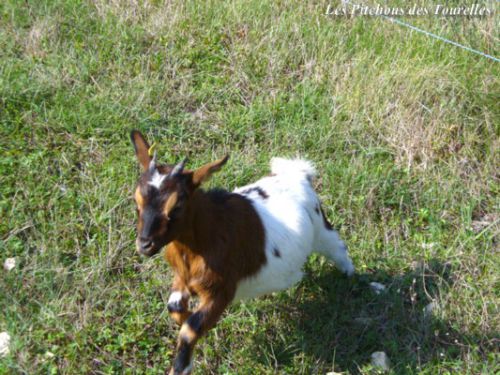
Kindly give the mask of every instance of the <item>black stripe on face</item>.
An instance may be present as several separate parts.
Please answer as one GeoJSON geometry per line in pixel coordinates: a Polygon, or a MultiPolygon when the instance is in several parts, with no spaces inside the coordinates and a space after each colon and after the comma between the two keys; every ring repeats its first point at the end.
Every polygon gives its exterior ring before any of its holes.
{"type": "Polygon", "coordinates": [[[158,214],[157,210],[150,207],[146,207],[142,215],[143,224],[141,232],[141,236],[145,238],[149,238],[160,228],[161,219],[158,214]]]}

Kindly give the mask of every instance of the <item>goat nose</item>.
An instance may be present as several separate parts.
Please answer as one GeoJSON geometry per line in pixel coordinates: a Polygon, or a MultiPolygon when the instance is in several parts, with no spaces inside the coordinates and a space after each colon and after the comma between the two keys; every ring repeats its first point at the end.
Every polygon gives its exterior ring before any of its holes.
{"type": "Polygon", "coordinates": [[[152,246],[152,240],[148,238],[144,238],[142,237],[140,238],[139,239],[139,244],[141,249],[146,250],[152,246]]]}

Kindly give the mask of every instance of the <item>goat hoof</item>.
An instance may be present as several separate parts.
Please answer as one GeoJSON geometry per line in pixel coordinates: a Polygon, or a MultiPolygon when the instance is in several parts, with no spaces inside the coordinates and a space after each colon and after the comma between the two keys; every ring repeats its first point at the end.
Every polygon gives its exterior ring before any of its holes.
{"type": "Polygon", "coordinates": [[[354,274],[355,274],[355,270],[353,269],[350,270],[346,271],[345,270],[344,275],[348,278],[353,278],[354,274]]]}
{"type": "Polygon", "coordinates": [[[352,278],[355,273],[355,269],[352,263],[349,263],[341,267],[341,271],[343,274],[344,275],[349,278],[352,278]]]}
{"type": "Polygon", "coordinates": [[[177,372],[173,367],[170,371],[166,371],[165,374],[166,375],[190,375],[191,373],[191,368],[189,367],[185,369],[181,372],[177,372]]]}

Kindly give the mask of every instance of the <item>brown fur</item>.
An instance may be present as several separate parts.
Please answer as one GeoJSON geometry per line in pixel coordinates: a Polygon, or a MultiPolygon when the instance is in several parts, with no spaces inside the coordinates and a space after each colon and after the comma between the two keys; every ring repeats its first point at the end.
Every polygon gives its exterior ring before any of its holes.
{"type": "Polygon", "coordinates": [[[225,202],[216,202],[211,194],[197,189],[189,201],[186,222],[191,223],[191,227],[187,229],[174,241],[168,244],[165,254],[166,259],[175,270],[191,292],[197,288],[194,284],[199,283],[203,278],[207,284],[233,283],[257,272],[266,261],[264,250],[264,229],[257,214],[249,201],[239,195],[228,193],[225,202]],[[248,228],[255,229],[250,234],[248,228]],[[240,261],[245,258],[245,262],[240,261]]]}
{"type": "MultiPolygon", "coordinates": [[[[139,160],[145,171],[141,177],[135,196],[139,211],[138,233],[140,237],[144,222],[143,213],[153,209],[161,213],[160,225],[155,226],[155,231],[146,234],[162,246],[166,243],[165,259],[170,265],[174,273],[172,292],[180,292],[182,296],[181,300],[173,306],[169,306],[170,315],[181,327],[177,347],[177,354],[170,374],[184,374],[188,372],[194,347],[199,338],[214,326],[235,295],[239,281],[257,273],[266,262],[265,249],[265,234],[263,225],[251,202],[241,195],[220,190],[204,191],[198,187],[227,162],[227,156],[193,171],[186,171],[165,183],[159,190],[148,186],[148,170],[150,159],[145,154],[149,146],[140,133],[134,131],[131,136],[139,160]],[[188,310],[189,298],[194,295],[199,297],[199,306],[193,311],[188,310]],[[177,205],[177,217],[169,218],[170,213],[174,210],[177,205]]],[[[173,166],[157,166],[159,172],[167,175],[173,166]]]]}
{"type": "Polygon", "coordinates": [[[148,168],[151,161],[151,157],[149,155],[148,151],[150,147],[148,143],[140,132],[135,130],[131,132],[131,138],[140,164],[145,171],[148,168]]]}
{"type": "Polygon", "coordinates": [[[171,212],[178,201],[178,196],[177,192],[173,192],[165,203],[163,208],[163,212],[166,217],[169,217],[170,212],[171,212]]]}
{"type": "Polygon", "coordinates": [[[266,261],[264,250],[264,230],[259,218],[249,201],[235,194],[230,194],[224,202],[214,201],[210,194],[197,189],[190,200],[186,221],[191,223],[191,227],[183,232],[177,239],[166,246],[165,257],[175,273],[172,290],[183,292],[182,305],[187,307],[185,311],[171,313],[172,317],[178,324],[182,324],[178,345],[178,352],[184,350],[192,354],[192,349],[199,338],[214,326],[235,295],[238,281],[256,273],[266,261]],[[194,313],[202,317],[198,330],[190,326],[194,324],[189,318],[194,317],[193,312],[187,310],[188,300],[190,295],[197,295],[200,299],[200,304],[194,313]],[[253,228],[252,233],[248,232],[247,228],[253,228]]]}
{"type": "Polygon", "coordinates": [[[145,203],[139,187],[137,187],[135,191],[134,197],[139,211],[142,211],[145,203]]]}

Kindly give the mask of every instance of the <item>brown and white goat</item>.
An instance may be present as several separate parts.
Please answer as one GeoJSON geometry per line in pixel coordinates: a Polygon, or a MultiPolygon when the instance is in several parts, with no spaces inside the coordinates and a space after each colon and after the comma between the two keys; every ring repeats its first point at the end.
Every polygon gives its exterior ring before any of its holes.
{"type": "Polygon", "coordinates": [[[355,272],[345,245],[324,215],[318,198],[310,182],[315,173],[314,167],[305,160],[272,159],[272,174],[254,183],[231,192],[219,189],[204,191],[199,186],[227,162],[228,156],[194,170],[184,170],[185,161],[175,165],[158,164],[148,153],[150,147],[140,132],[132,131],[131,136],[137,157],[143,169],[135,194],[139,217],[138,224],[137,249],[142,255],[152,256],[166,246],[164,255],[174,272],[172,292],[167,305],[170,315],[181,327],[171,374],[187,374],[191,373],[193,349],[199,338],[215,325],[228,305],[235,300],[254,297],[288,288],[302,278],[301,269],[311,251],[318,251],[334,261],[339,269],[351,276],[355,272]],[[193,311],[189,311],[188,300],[193,295],[199,296],[199,306],[193,311]]]}

